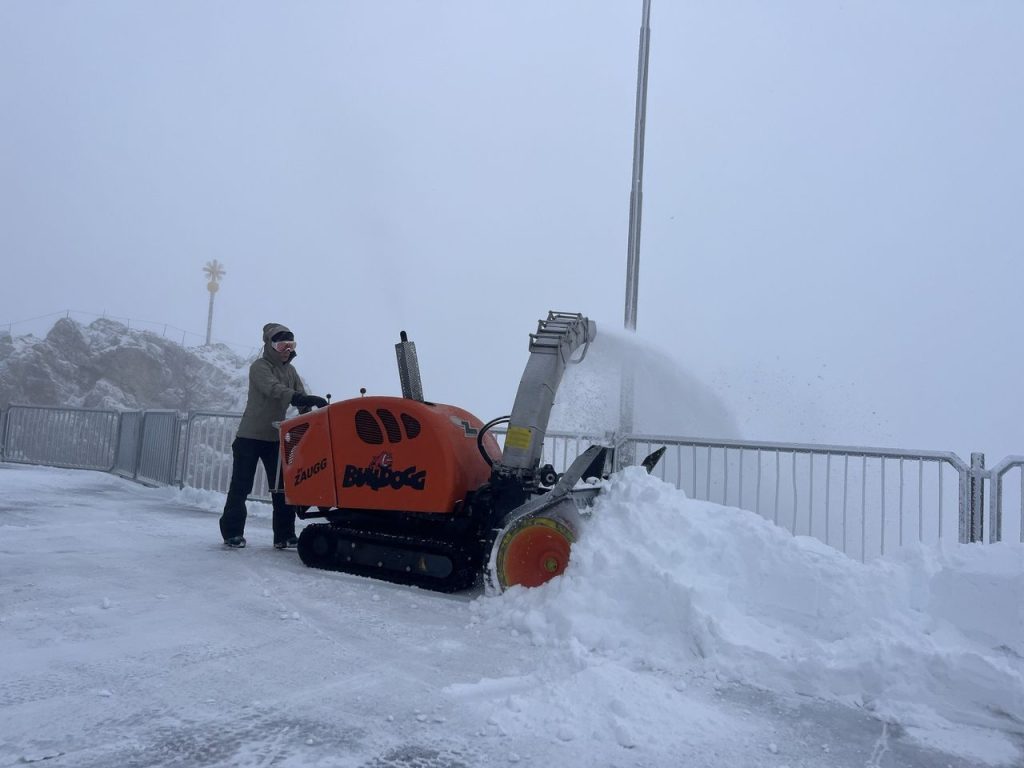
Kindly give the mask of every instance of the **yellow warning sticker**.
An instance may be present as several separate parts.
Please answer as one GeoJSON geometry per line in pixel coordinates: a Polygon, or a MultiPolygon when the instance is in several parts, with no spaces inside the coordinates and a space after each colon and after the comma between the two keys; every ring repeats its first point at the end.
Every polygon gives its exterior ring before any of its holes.
{"type": "Polygon", "coordinates": [[[504,446],[522,450],[528,450],[531,444],[532,436],[532,430],[524,427],[510,427],[507,432],[504,446]]]}

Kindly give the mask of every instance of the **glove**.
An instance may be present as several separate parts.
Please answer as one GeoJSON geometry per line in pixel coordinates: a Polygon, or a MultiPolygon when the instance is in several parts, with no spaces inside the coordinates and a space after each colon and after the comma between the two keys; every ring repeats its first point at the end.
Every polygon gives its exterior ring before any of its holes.
{"type": "Polygon", "coordinates": [[[328,401],[323,397],[296,392],[290,400],[290,404],[298,408],[322,408],[328,406],[328,401]]]}

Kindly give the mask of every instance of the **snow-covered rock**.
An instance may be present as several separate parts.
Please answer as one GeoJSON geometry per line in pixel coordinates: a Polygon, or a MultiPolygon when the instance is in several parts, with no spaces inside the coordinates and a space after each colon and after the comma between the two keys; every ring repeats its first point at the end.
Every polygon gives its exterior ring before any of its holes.
{"type": "Polygon", "coordinates": [[[32,335],[13,337],[8,333],[0,333],[0,407],[17,404],[124,409],[170,409],[185,411],[201,409],[235,411],[244,407],[249,362],[224,345],[188,348],[152,332],[131,329],[121,323],[107,319],[98,319],[86,326],[66,318],[57,321],[44,339],[32,335]]]}

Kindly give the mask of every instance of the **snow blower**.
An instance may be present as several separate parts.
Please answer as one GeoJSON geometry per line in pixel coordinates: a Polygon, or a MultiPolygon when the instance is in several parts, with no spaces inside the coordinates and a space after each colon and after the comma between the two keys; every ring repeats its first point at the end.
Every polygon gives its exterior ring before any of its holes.
{"type": "MultiPolygon", "coordinates": [[[[324,518],[303,528],[297,553],[307,566],[351,573],[448,593],[469,588],[482,576],[489,590],[500,591],[514,585],[537,586],[564,572],[579,530],[580,516],[599,492],[611,448],[592,444],[560,475],[550,464],[540,465],[551,408],[566,366],[581,362],[596,334],[596,324],[580,314],[550,312],[530,337],[530,355],[510,415],[485,422],[459,407],[424,401],[415,349],[404,333],[396,346],[403,397],[365,396],[335,403],[280,423],[283,490],[288,503],[297,506],[300,519],[324,518]],[[491,430],[507,421],[504,445],[501,449],[491,430]],[[582,347],[578,360],[571,358],[582,347]]],[[[665,450],[661,448],[642,463],[650,472],[665,450]]]]}

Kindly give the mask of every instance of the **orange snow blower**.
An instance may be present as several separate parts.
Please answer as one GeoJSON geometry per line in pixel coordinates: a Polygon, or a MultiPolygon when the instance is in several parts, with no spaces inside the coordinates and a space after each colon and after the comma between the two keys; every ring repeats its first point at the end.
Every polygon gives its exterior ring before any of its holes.
{"type": "MultiPolygon", "coordinates": [[[[300,517],[326,519],[306,526],[299,537],[298,555],[307,566],[350,573],[452,593],[472,586],[482,574],[489,588],[500,591],[512,585],[537,586],[564,572],[578,531],[580,511],[591,504],[600,486],[576,483],[603,476],[610,448],[592,445],[561,475],[540,461],[553,398],[567,364],[581,362],[596,333],[596,324],[581,315],[551,312],[530,338],[530,356],[511,414],[485,423],[461,408],[424,401],[414,345],[404,334],[396,349],[404,397],[366,396],[339,402],[280,423],[284,492],[287,502],[298,507],[300,517]],[[503,449],[489,430],[508,421],[503,449]],[[570,357],[582,345],[579,361],[570,357]]],[[[661,455],[663,448],[643,462],[649,472],[661,455]]]]}

